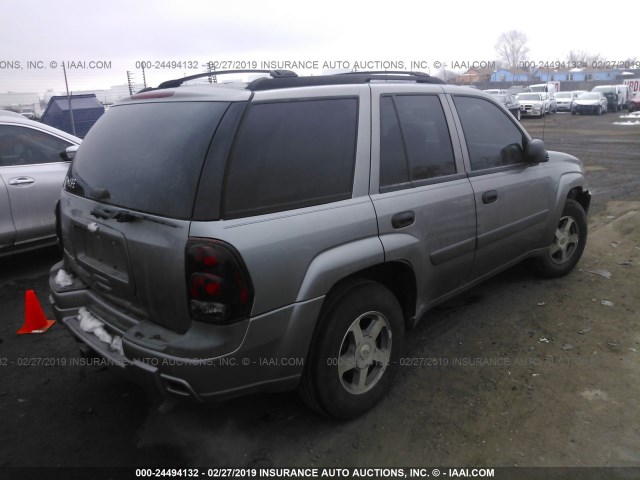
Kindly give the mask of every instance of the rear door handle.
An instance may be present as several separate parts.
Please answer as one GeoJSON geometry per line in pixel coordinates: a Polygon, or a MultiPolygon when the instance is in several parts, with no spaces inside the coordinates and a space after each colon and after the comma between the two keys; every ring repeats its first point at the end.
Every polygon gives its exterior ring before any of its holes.
{"type": "Polygon", "coordinates": [[[482,194],[482,200],[484,204],[489,204],[495,202],[498,198],[498,192],[495,190],[491,190],[486,192],[482,194]]]}
{"type": "Polygon", "coordinates": [[[14,177],[9,180],[9,184],[12,185],[16,185],[31,184],[35,183],[35,179],[31,177],[14,177]]]}
{"type": "Polygon", "coordinates": [[[406,211],[393,215],[391,222],[393,228],[398,229],[406,227],[412,225],[415,221],[415,212],[411,211],[406,211]]]}

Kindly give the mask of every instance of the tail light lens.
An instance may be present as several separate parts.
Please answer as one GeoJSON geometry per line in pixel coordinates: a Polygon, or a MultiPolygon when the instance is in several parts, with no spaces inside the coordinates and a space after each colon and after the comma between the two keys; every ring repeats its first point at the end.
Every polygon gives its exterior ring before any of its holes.
{"type": "Polygon", "coordinates": [[[227,324],[242,320],[249,317],[253,300],[253,290],[247,270],[238,253],[229,245],[220,241],[204,239],[190,239],[187,244],[186,251],[186,267],[187,289],[191,318],[198,321],[219,324],[227,324]]]}

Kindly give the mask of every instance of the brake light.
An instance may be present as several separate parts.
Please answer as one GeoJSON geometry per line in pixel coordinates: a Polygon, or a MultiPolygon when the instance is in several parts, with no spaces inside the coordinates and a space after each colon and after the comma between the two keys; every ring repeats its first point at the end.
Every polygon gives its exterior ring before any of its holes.
{"type": "Polygon", "coordinates": [[[130,99],[147,99],[164,98],[168,97],[173,96],[174,92],[173,91],[161,90],[160,91],[154,90],[149,91],[137,93],[132,95],[130,99]]]}
{"type": "Polygon", "coordinates": [[[186,270],[187,288],[191,318],[198,321],[220,324],[226,324],[249,318],[253,297],[253,291],[248,273],[238,253],[229,245],[221,241],[204,239],[189,239],[186,248],[186,270]]]}

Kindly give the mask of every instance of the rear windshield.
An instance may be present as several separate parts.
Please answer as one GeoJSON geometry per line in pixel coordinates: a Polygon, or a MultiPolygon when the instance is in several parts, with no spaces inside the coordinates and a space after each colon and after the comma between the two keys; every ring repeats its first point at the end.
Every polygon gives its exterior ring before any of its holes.
{"type": "Polygon", "coordinates": [[[74,160],[69,181],[65,182],[66,191],[112,205],[167,217],[187,219],[191,216],[199,177],[208,148],[216,128],[229,104],[225,102],[164,102],[116,106],[109,109],[93,127],[85,138],[74,160]]]}

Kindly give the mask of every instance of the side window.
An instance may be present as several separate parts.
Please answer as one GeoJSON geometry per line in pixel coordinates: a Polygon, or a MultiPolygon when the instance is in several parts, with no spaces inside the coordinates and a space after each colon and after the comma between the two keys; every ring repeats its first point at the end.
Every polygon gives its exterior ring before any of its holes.
{"type": "Polygon", "coordinates": [[[229,159],[223,204],[224,216],[230,218],[274,212],[343,200],[351,197],[354,171],[357,129],[357,98],[342,98],[254,104],[248,111],[229,159]]]}
{"type": "Polygon", "coordinates": [[[0,166],[10,166],[36,164],[56,162],[63,162],[59,154],[73,143],[71,143],[39,130],[26,127],[11,125],[0,125],[0,166]]]}
{"type": "Polygon", "coordinates": [[[454,100],[463,129],[469,153],[472,171],[515,164],[524,162],[523,139],[523,134],[501,109],[490,102],[480,98],[457,96],[454,100]]]}
{"type": "Polygon", "coordinates": [[[456,173],[455,162],[449,132],[443,110],[439,98],[434,95],[397,95],[381,97],[380,187],[385,191],[411,186],[420,181],[456,173]]]}

